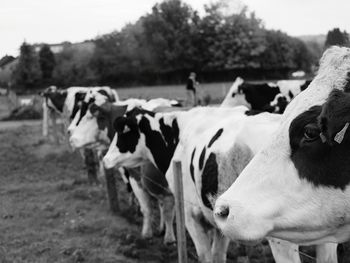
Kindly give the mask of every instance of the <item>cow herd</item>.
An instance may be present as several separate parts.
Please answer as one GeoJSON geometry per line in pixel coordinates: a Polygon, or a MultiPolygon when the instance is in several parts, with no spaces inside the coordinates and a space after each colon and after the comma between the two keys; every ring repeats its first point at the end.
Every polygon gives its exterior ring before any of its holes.
{"type": "Polygon", "coordinates": [[[160,215],[159,231],[164,233],[164,244],[173,243],[175,239],[173,228],[174,210],[173,160],[181,161],[182,169],[186,229],[193,241],[200,262],[226,262],[226,253],[230,240],[255,241],[267,238],[276,262],[300,262],[297,244],[316,245],[317,262],[337,262],[337,243],[349,239],[350,207],[350,135],[346,134],[350,121],[350,73],[350,50],[346,48],[332,47],[322,57],[318,73],[312,82],[303,80],[281,81],[274,83],[247,83],[238,77],[220,106],[182,108],[177,101],[159,98],[147,101],[138,99],[120,100],[116,92],[108,87],[79,88],[73,87],[63,91],[50,88],[43,92],[48,107],[63,114],[69,124],[68,130],[70,146],[77,149],[95,149],[102,157],[103,167],[122,175],[131,188],[139,203],[143,217],[142,236],[148,238],[153,236],[151,197],[155,197],[159,205],[160,215]]]}

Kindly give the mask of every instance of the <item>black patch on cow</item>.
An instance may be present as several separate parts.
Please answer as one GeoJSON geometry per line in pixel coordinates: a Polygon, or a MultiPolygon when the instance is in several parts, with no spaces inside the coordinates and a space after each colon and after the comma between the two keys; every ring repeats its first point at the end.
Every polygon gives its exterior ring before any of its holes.
{"type": "Polygon", "coordinates": [[[171,126],[166,125],[163,118],[160,118],[159,122],[160,126],[160,129],[167,144],[169,149],[170,148],[173,149],[175,152],[175,149],[178,143],[178,136],[173,136],[179,134],[179,128],[176,119],[174,119],[171,126]]]}
{"type": "Polygon", "coordinates": [[[246,112],[245,110],[245,115],[250,116],[257,115],[265,112],[266,111],[258,110],[247,110],[246,112]]]}
{"type": "Polygon", "coordinates": [[[277,109],[273,109],[275,110],[272,112],[282,114],[285,110],[288,104],[288,102],[286,98],[287,97],[282,96],[277,99],[277,109]]]}
{"type": "Polygon", "coordinates": [[[81,103],[79,114],[79,118],[76,124],[78,126],[83,117],[85,116],[88,110],[89,106],[90,105],[94,103],[95,102],[95,98],[89,98],[91,99],[87,102],[83,101],[81,103]]]}
{"type": "Polygon", "coordinates": [[[240,85],[238,89],[239,93],[244,94],[247,102],[250,103],[252,110],[265,110],[270,104],[274,99],[276,95],[280,93],[280,89],[277,87],[272,87],[265,83],[263,84],[254,84],[242,83],[244,84],[240,85]]]}
{"type": "Polygon", "coordinates": [[[86,92],[80,91],[81,92],[77,92],[74,96],[74,102],[73,109],[71,114],[70,119],[73,120],[76,114],[79,110],[80,108],[80,104],[84,101],[86,94],[86,92]]]}
{"type": "Polygon", "coordinates": [[[168,195],[170,194],[170,190],[168,188],[168,184],[166,179],[164,173],[163,173],[151,163],[148,163],[141,166],[141,178],[142,184],[149,193],[154,196],[164,195],[168,195]]]}
{"type": "Polygon", "coordinates": [[[121,153],[131,152],[131,153],[135,152],[140,136],[140,132],[139,132],[137,123],[136,118],[130,118],[120,117],[115,120],[114,125],[115,130],[118,134],[117,144],[116,145],[121,153]],[[128,131],[124,133],[124,131],[127,127],[128,131]]]}
{"type": "Polygon", "coordinates": [[[348,131],[342,143],[340,144],[334,142],[334,135],[344,127],[345,123],[350,121],[350,96],[341,102],[340,95],[346,93],[336,90],[330,94],[330,96],[324,106],[315,106],[304,112],[295,118],[292,122],[289,129],[289,134],[291,149],[291,158],[297,170],[300,177],[305,179],[316,186],[325,186],[343,189],[350,183],[350,132],[348,131]],[[321,132],[326,138],[326,142],[323,143],[319,135],[321,132]]]}
{"type": "Polygon", "coordinates": [[[206,148],[205,145],[200,155],[199,162],[199,170],[202,170],[204,163],[205,156],[206,152],[206,148]]]}
{"type": "Polygon", "coordinates": [[[300,90],[303,91],[307,88],[308,88],[308,87],[312,81],[313,80],[306,80],[304,84],[300,86],[300,90]]]}
{"type": "Polygon", "coordinates": [[[150,121],[144,116],[140,119],[139,125],[140,131],[145,135],[146,141],[146,145],[151,152],[156,164],[160,171],[165,174],[169,166],[179,140],[179,130],[178,125],[176,119],[174,119],[171,126],[167,125],[160,119],[159,125],[161,130],[159,131],[151,129],[150,121]]]}
{"type": "MultiPolygon", "coordinates": [[[[53,92],[43,93],[46,99],[46,101],[47,103],[49,99],[51,102],[58,111],[62,113],[66,98],[67,98],[67,91],[56,91],[58,92],[53,92]]],[[[51,108],[49,104],[47,104],[49,108],[51,108]]],[[[53,110],[55,110],[54,108],[53,110]]]]}
{"type": "Polygon", "coordinates": [[[194,148],[191,156],[190,167],[190,174],[193,182],[195,182],[194,175],[194,167],[193,162],[195,154],[196,148],[194,148]]]}
{"type": "Polygon", "coordinates": [[[295,98],[294,97],[293,93],[292,93],[289,89],[288,94],[290,98],[291,99],[295,98]]]}
{"type": "Polygon", "coordinates": [[[217,194],[218,188],[218,166],[215,153],[210,153],[210,154],[205,164],[204,169],[202,175],[201,197],[204,205],[210,209],[214,208],[213,207],[210,201],[208,196],[214,196],[217,194]]]}
{"type": "Polygon", "coordinates": [[[215,141],[221,136],[223,132],[223,128],[220,128],[212,138],[209,143],[208,146],[209,149],[215,141]]]}

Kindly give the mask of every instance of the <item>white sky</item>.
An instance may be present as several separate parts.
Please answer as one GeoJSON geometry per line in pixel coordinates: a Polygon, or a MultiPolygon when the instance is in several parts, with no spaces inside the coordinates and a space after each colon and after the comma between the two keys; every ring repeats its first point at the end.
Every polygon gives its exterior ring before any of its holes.
{"type": "MultiPolygon", "coordinates": [[[[0,59],[4,54],[17,55],[20,44],[25,40],[30,43],[59,43],[63,41],[77,42],[93,38],[100,34],[107,33],[120,28],[128,22],[134,22],[142,15],[150,11],[157,0],[0,0],[0,59]]],[[[241,0],[248,5],[250,11],[255,11],[258,17],[263,19],[267,28],[280,29],[292,35],[319,34],[324,34],[330,29],[336,27],[350,31],[350,0],[241,0]]],[[[182,0],[188,3],[195,9],[201,11],[204,4],[211,0],[182,0]]]]}

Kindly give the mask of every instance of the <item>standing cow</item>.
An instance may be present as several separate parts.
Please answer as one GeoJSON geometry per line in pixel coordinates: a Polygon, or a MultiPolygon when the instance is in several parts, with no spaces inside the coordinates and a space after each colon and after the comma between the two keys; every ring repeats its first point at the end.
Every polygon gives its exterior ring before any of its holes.
{"type": "MultiPolygon", "coordinates": [[[[132,166],[137,163],[151,161],[162,171],[166,172],[166,177],[170,187],[173,191],[173,180],[171,162],[172,158],[179,159],[183,163],[186,227],[190,234],[201,262],[225,262],[228,239],[223,238],[215,226],[212,210],[213,199],[216,195],[229,187],[252,157],[270,136],[279,120],[279,116],[264,114],[249,117],[245,115],[247,108],[242,107],[233,109],[198,108],[188,112],[168,113],[156,113],[138,109],[115,121],[115,126],[117,133],[104,160],[106,167],[119,166],[132,166]],[[212,245],[207,229],[214,228],[214,241],[212,245]]],[[[292,244],[280,242],[271,242],[272,251],[277,262],[300,262],[297,246],[292,244]]],[[[324,254],[329,255],[336,259],[336,246],[326,246],[324,254]]]]}
{"type": "MultiPolygon", "coordinates": [[[[109,87],[71,87],[64,90],[60,90],[53,86],[51,86],[39,94],[45,98],[45,105],[50,110],[55,112],[62,116],[62,120],[66,129],[75,117],[81,106],[84,101],[86,94],[90,91],[98,92],[102,94],[106,95],[111,102],[120,100],[119,99],[117,92],[109,87]]],[[[89,148],[85,148],[82,153],[83,158],[88,171],[88,175],[89,183],[97,183],[97,172],[99,164],[97,159],[98,153],[89,148]]]]}
{"type": "MultiPolygon", "coordinates": [[[[107,101],[105,97],[97,93],[92,93],[86,97],[85,101],[93,100],[94,102],[88,107],[84,113],[79,112],[78,116],[83,116],[82,118],[78,117],[72,123],[69,129],[71,134],[70,141],[73,147],[83,147],[87,145],[97,145],[109,148],[108,147],[116,132],[113,126],[114,121],[119,117],[123,116],[125,112],[137,106],[142,106],[146,108],[151,109],[158,107],[177,105],[177,101],[172,101],[160,98],[151,100],[147,102],[143,100],[130,99],[125,101],[121,101],[113,104],[107,101]]],[[[156,198],[158,202],[160,210],[160,221],[159,232],[165,230],[164,243],[173,243],[175,240],[173,229],[173,224],[174,210],[173,211],[174,200],[164,176],[151,162],[141,164],[136,164],[128,169],[130,176],[129,178],[132,189],[136,196],[139,202],[143,216],[142,237],[152,237],[152,210],[151,206],[150,195],[156,198]]]]}
{"type": "Polygon", "coordinates": [[[248,107],[251,111],[258,112],[265,111],[277,113],[283,113],[286,107],[290,101],[302,91],[307,88],[311,81],[307,80],[281,80],[276,83],[268,82],[270,83],[245,83],[243,79],[239,77],[237,77],[221,105],[222,107],[243,105],[248,107]]]}

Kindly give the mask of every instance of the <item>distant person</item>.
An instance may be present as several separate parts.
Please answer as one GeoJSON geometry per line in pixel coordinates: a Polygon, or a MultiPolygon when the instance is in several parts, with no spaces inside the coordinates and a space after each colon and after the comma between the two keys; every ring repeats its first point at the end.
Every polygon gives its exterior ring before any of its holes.
{"type": "Polygon", "coordinates": [[[196,73],[192,72],[191,72],[187,81],[186,89],[187,95],[187,99],[186,106],[195,106],[197,101],[196,98],[196,88],[199,84],[196,80],[196,73]]]}

